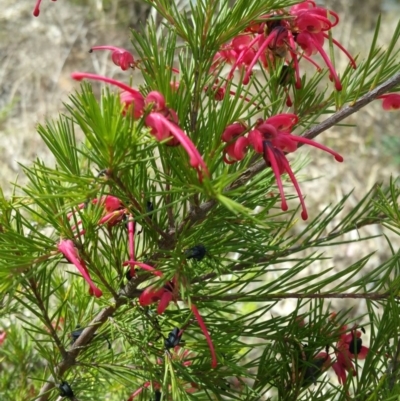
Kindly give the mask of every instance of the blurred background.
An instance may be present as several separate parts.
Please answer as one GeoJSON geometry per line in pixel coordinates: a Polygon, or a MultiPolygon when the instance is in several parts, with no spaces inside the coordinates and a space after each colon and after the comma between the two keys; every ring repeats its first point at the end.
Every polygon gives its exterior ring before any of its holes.
{"type": "MultiPolygon", "coordinates": [[[[79,84],[69,77],[72,71],[85,71],[110,76],[128,81],[129,73],[124,73],[110,61],[109,52],[87,53],[93,45],[114,45],[132,50],[129,31],[140,27],[150,15],[149,5],[137,0],[78,0],[52,2],[48,0],[43,0],[39,18],[32,17],[35,0],[0,0],[0,154],[1,172],[0,183],[5,193],[11,194],[12,182],[25,183],[19,163],[28,165],[37,157],[51,164],[52,159],[35,130],[35,125],[57,117],[64,110],[62,102],[67,101],[69,92],[79,88],[79,84]]],[[[336,127],[320,135],[317,140],[341,153],[345,159],[344,163],[336,163],[331,156],[316,149],[302,148],[298,153],[307,153],[311,163],[298,174],[311,218],[317,214],[328,205],[336,202],[353,189],[353,193],[347,204],[348,209],[355,205],[376,182],[388,183],[390,176],[399,177],[400,167],[400,112],[387,113],[382,110],[379,100],[344,121],[351,127],[336,127]]],[[[333,35],[354,55],[360,54],[361,59],[367,55],[379,13],[383,14],[378,44],[384,47],[388,44],[394,31],[400,15],[400,0],[332,0],[319,3],[339,13],[341,20],[339,26],[333,30],[333,35]]],[[[376,251],[367,268],[371,268],[387,259],[387,244],[382,236],[365,242],[348,244],[326,250],[326,254],[331,260],[312,264],[313,271],[333,266],[340,269],[358,260],[370,252],[376,251]]],[[[374,235],[382,233],[380,226],[371,226],[347,235],[354,240],[360,235],[374,235]]],[[[286,300],[277,304],[277,313],[289,313],[295,305],[292,301],[286,300]]],[[[336,51],[336,64],[339,71],[343,71],[348,62],[342,53],[336,51]]],[[[364,307],[363,302],[353,302],[353,316],[363,315],[364,307]]],[[[300,222],[294,226],[293,231],[301,231],[304,224],[300,222]]],[[[186,7],[188,0],[177,2],[179,7],[186,7]]],[[[341,309],[340,301],[334,303],[333,309],[341,309]]],[[[133,75],[133,86],[139,78],[133,75]]],[[[350,307],[352,301],[346,300],[346,306],[350,307]]],[[[288,192],[294,193],[293,187],[288,187],[288,192]]],[[[297,199],[292,206],[297,206],[297,199]]]]}

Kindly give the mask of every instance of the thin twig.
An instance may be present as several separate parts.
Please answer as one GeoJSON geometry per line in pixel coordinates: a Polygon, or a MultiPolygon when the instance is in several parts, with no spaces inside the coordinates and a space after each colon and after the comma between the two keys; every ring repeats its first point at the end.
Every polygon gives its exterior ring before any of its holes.
{"type": "MultiPolygon", "coordinates": [[[[268,294],[252,295],[248,298],[242,293],[222,295],[223,296],[213,295],[211,300],[226,301],[233,301],[237,300],[241,302],[263,302],[272,300],[291,299],[361,299],[380,300],[392,297],[397,300],[399,300],[400,296],[394,295],[388,292],[382,293],[373,293],[272,293],[268,294]]],[[[191,299],[195,301],[203,301],[210,300],[210,297],[206,296],[192,296],[191,299]]]]}
{"type": "Polygon", "coordinates": [[[59,351],[63,358],[66,358],[67,353],[61,341],[56,332],[56,330],[53,326],[48,314],[42,298],[38,290],[36,281],[32,277],[29,281],[31,289],[37,301],[37,304],[39,308],[46,323],[47,328],[49,331],[59,351]]]}

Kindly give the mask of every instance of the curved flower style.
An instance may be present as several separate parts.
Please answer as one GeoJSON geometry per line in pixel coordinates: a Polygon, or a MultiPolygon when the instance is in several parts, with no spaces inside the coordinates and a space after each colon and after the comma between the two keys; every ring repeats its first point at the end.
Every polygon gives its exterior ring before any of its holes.
{"type": "MultiPolygon", "coordinates": [[[[33,11],[33,15],[36,17],[38,17],[40,13],[40,5],[42,0],[37,0],[33,11]]],[[[53,2],[58,1],[56,0],[52,0],[53,2]]]]}
{"type": "Polygon", "coordinates": [[[152,92],[144,99],[140,92],[119,81],[103,76],[95,74],[75,72],[71,74],[72,78],[76,80],[90,79],[105,82],[116,86],[124,90],[121,100],[128,107],[133,105],[133,114],[134,118],[139,118],[144,112],[145,105],[152,106],[152,109],[145,119],[145,125],[150,128],[150,132],[159,141],[171,138],[171,145],[181,145],[188,154],[190,161],[190,165],[196,169],[201,183],[204,176],[209,176],[208,168],[194,144],[178,125],[178,119],[175,111],[166,107],[164,97],[158,92],[152,92]]]}
{"type": "Polygon", "coordinates": [[[139,262],[135,260],[134,236],[135,230],[135,223],[132,216],[130,214],[128,222],[128,236],[129,256],[129,260],[123,263],[123,266],[130,266],[129,275],[130,280],[135,276],[135,265],[147,271],[151,272],[157,276],[161,277],[162,273],[156,270],[151,266],[144,263],[139,262]]]}
{"type": "Polygon", "coordinates": [[[102,297],[102,291],[93,283],[86,265],[83,259],[79,256],[78,251],[74,244],[72,240],[67,239],[65,240],[61,240],[57,247],[58,249],[65,257],[70,263],[74,264],[88,284],[90,288],[89,293],[98,297],[102,297]]]}
{"type": "Polygon", "coordinates": [[[134,68],[135,62],[133,55],[128,51],[122,48],[117,47],[113,46],[104,45],[102,46],[95,46],[91,48],[89,52],[93,52],[95,50],[109,50],[112,52],[111,55],[112,61],[124,71],[128,70],[130,68],[134,68]]]}
{"type": "Polygon", "coordinates": [[[378,97],[378,99],[382,99],[382,105],[383,109],[387,111],[398,110],[400,109],[400,93],[391,93],[389,94],[385,94],[378,97]]]}
{"type": "Polygon", "coordinates": [[[365,359],[370,349],[362,345],[362,332],[354,328],[348,333],[344,332],[348,329],[346,325],[341,328],[342,333],[335,349],[335,352],[337,360],[332,366],[341,384],[345,384],[347,377],[347,372],[355,376],[356,372],[352,359],[365,359]]]}

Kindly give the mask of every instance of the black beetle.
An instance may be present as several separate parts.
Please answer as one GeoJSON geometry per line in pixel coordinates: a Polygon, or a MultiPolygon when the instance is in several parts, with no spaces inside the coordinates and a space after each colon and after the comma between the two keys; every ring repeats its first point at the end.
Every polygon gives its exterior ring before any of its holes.
{"type": "Polygon", "coordinates": [[[188,249],[184,251],[184,253],[187,259],[194,259],[198,261],[200,261],[205,257],[207,252],[205,246],[201,244],[198,244],[193,247],[188,249]]]}
{"type": "Polygon", "coordinates": [[[61,397],[73,398],[74,396],[74,394],[71,387],[68,382],[63,381],[58,387],[60,394],[61,397]]]}
{"type": "Polygon", "coordinates": [[[176,347],[174,346],[178,346],[181,340],[182,334],[183,334],[179,328],[175,327],[168,335],[168,336],[164,341],[164,345],[167,350],[176,347]]]}

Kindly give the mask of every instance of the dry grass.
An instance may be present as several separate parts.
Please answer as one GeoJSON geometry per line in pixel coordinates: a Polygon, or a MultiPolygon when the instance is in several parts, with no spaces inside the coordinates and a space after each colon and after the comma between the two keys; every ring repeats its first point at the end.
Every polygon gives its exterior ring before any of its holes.
{"type": "MultiPolygon", "coordinates": [[[[1,0],[3,12],[0,16],[0,116],[1,184],[7,194],[11,190],[10,184],[20,172],[18,162],[29,165],[36,156],[51,162],[51,158],[35,131],[35,124],[57,116],[70,91],[79,86],[69,78],[73,70],[89,71],[110,76],[119,76],[118,68],[112,65],[106,52],[88,53],[89,48],[96,44],[112,44],[130,48],[129,30],[139,19],[143,19],[146,12],[140,11],[139,2],[125,2],[131,13],[121,14],[119,7],[123,2],[112,2],[112,9],[105,13],[101,9],[102,2],[94,3],[90,6],[82,7],[69,2],[43,2],[40,18],[31,17],[34,0],[1,0]]],[[[385,139],[393,142],[397,135],[400,118],[400,114],[383,113],[379,101],[348,119],[345,123],[354,124],[355,128],[335,128],[317,138],[341,153],[345,158],[344,164],[337,163],[329,156],[317,150],[300,149],[300,152],[309,152],[312,162],[302,173],[309,180],[301,184],[311,216],[316,214],[329,204],[337,201],[354,188],[348,207],[356,204],[368,188],[378,181],[388,181],[390,175],[399,176],[399,166],[396,162],[394,149],[383,145],[385,139]]],[[[338,29],[334,36],[347,47],[351,53],[365,55],[372,36],[371,24],[351,13],[347,1],[342,1],[342,30],[338,29]]],[[[384,240],[380,238],[363,243],[354,243],[326,251],[333,259],[328,262],[312,264],[313,272],[332,265],[339,269],[357,260],[372,250],[378,249],[369,266],[382,262],[388,257],[384,240]]],[[[387,13],[383,14],[381,44],[388,43],[397,21],[394,14],[387,13]]],[[[290,301],[282,301],[279,305],[279,313],[288,313],[295,304],[290,301]]],[[[365,229],[368,234],[380,234],[380,227],[369,227],[365,229]]],[[[353,313],[358,316],[364,309],[357,301],[353,313]]],[[[348,60],[337,59],[338,66],[343,67],[348,60]]],[[[340,308],[340,302],[334,302],[334,308],[340,308]]],[[[348,237],[358,238],[356,231],[348,237]]],[[[23,183],[25,178],[20,177],[18,182],[23,183]]]]}

